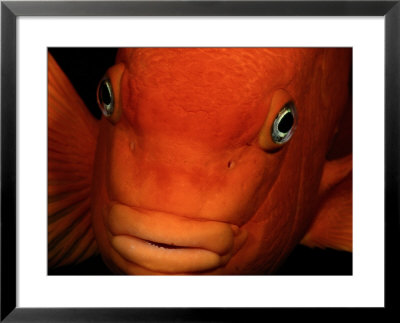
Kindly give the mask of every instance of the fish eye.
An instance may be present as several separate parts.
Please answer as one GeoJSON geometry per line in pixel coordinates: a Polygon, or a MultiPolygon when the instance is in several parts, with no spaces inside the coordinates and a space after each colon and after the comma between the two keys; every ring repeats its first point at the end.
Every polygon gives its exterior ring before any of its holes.
{"type": "Polygon", "coordinates": [[[290,93],[284,89],[278,89],[266,98],[268,112],[258,135],[258,144],[261,149],[268,153],[274,153],[278,151],[290,140],[293,135],[297,125],[297,109],[295,105],[294,100],[290,93]]]}
{"type": "Polygon", "coordinates": [[[111,82],[107,77],[104,77],[100,82],[97,89],[97,101],[100,108],[104,116],[109,117],[111,116],[114,110],[114,97],[111,82]]]}
{"type": "Polygon", "coordinates": [[[276,144],[280,145],[285,143],[290,140],[295,130],[296,126],[297,119],[297,115],[295,106],[293,102],[288,102],[290,103],[285,104],[276,117],[274,121],[271,129],[271,133],[272,141],[276,144]]]}

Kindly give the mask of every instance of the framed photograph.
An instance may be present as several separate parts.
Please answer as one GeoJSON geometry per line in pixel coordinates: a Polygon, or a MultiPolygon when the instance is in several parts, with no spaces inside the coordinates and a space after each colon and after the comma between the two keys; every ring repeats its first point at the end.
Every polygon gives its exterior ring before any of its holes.
{"type": "Polygon", "coordinates": [[[41,1],[3,1],[1,7],[1,159],[1,321],[37,321],[235,321],[273,309],[326,308],[368,308],[395,309],[394,289],[398,286],[396,254],[399,246],[398,155],[400,24],[400,1],[97,1],[85,2],[41,1]],[[130,186],[132,182],[140,182],[140,189],[130,186]]]}

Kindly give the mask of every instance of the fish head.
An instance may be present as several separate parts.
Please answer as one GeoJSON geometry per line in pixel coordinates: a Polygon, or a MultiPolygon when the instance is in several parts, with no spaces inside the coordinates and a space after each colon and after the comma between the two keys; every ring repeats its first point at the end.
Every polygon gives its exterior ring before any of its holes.
{"type": "Polygon", "coordinates": [[[257,48],[203,49],[156,48],[134,49],[119,50],[115,65],[108,70],[98,89],[99,104],[103,112],[95,157],[92,212],[93,227],[100,252],[107,265],[116,273],[139,274],[248,274],[273,272],[304,236],[314,218],[320,197],[321,180],[327,154],[340,118],[349,99],[348,87],[350,63],[348,50],[287,48],[262,49],[257,48]]]}

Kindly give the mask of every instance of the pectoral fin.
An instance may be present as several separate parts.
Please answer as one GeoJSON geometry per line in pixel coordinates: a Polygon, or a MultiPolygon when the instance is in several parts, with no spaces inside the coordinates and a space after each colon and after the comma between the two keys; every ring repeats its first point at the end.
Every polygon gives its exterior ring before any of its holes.
{"type": "Polygon", "coordinates": [[[319,207],[318,213],[311,227],[301,242],[303,244],[310,247],[329,248],[352,252],[352,188],[351,155],[340,160],[328,162],[327,163],[321,183],[320,193],[322,197],[319,207]]]}
{"type": "Polygon", "coordinates": [[[90,198],[92,183],[92,172],[98,132],[98,122],[89,112],[69,81],[52,56],[48,53],[48,263],[50,268],[79,262],[84,260],[96,253],[97,249],[91,225],[90,210],[90,198]]]}

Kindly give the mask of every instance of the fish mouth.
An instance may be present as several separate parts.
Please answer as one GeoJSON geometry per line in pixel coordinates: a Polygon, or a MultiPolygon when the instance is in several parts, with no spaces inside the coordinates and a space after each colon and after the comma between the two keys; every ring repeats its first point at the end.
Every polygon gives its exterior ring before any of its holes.
{"type": "Polygon", "coordinates": [[[247,231],[233,224],[222,222],[190,218],[167,213],[146,210],[120,204],[114,204],[110,210],[108,218],[108,227],[111,234],[110,241],[113,248],[120,256],[129,262],[153,272],[169,274],[180,274],[210,271],[227,264],[232,257],[243,245],[247,238],[247,231]]]}

